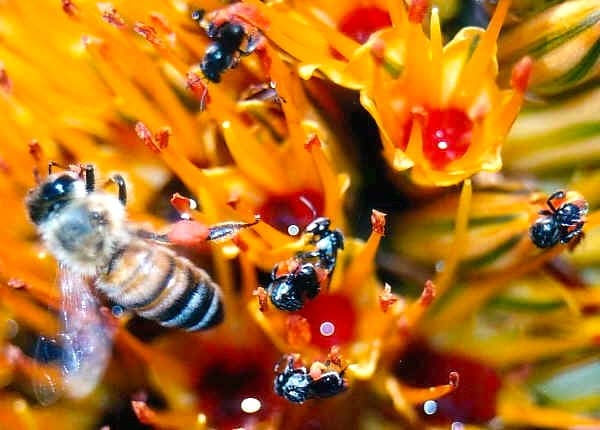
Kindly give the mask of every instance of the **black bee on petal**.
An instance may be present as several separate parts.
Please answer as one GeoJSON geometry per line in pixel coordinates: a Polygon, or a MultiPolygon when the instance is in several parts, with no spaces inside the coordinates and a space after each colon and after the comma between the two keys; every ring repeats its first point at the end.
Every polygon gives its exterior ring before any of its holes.
{"type": "Polygon", "coordinates": [[[315,298],[320,291],[320,286],[322,279],[330,277],[336,265],[337,259],[337,251],[344,248],[344,236],[339,230],[330,230],[330,218],[320,217],[314,220],[305,228],[304,234],[311,234],[310,244],[314,246],[313,250],[300,253],[286,262],[288,270],[283,273],[279,274],[280,264],[276,265],[271,274],[271,282],[267,289],[273,305],[279,309],[287,311],[296,311],[302,309],[306,300],[315,298]]]}
{"type": "Polygon", "coordinates": [[[548,208],[540,211],[540,216],[530,228],[529,234],[532,241],[538,248],[549,248],[559,243],[565,244],[576,238],[581,237],[586,215],[588,211],[588,204],[582,196],[575,192],[566,193],[561,190],[554,192],[547,200],[546,204],[548,208]],[[558,201],[560,205],[554,205],[558,201]]]}
{"type": "MultiPolygon", "coordinates": [[[[220,82],[221,76],[226,70],[234,68],[239,62],[240,55],[250,55],[258,47],[261,37],[259,34],[248,35],[245,28],[242,24],[231,21],[226,21],[219,24],[210,22],[207,24],[201,24],[205,29],[207,35],[213,42],[208,46],[200,63],[200,68],[204,76],[210,81],[216,83],[220,82]]],[[[197,22],[201,23],[206,13],[202,10],[197,10],[192,13],[192,19],[197,22]]]]}
{"type": "MultiPolygon", "coordinates": [[[[289,401],[295,403],[302,403],[309,399],[321,399],[331,397],[341,393],[347,389],[347,382],[344,378],[344,371],[339,372],[331,370],[320,374],[318,377],[312,377],[310,371],[305,367],[294,367],[294,358],[291,354],[284,357],[286,363],[282,372],[277,374],[274,381],[274,389],[275,393],[289,401]]],[[[275,370],[279,372],[279,364],[275,370]]]]}

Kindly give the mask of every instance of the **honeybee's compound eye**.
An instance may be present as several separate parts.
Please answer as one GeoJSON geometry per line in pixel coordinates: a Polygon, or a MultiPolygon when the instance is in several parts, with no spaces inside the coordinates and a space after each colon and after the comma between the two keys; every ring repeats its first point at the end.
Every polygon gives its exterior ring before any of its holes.
{"type": "Polygon", "coordinates": [[[69,175],[61,175],[55,180],[44,185],[41,192],[41,198],[47,201],[51,201],[61,199],[69,194],[73,191],[73,184],[78,180],[69,175]]]}

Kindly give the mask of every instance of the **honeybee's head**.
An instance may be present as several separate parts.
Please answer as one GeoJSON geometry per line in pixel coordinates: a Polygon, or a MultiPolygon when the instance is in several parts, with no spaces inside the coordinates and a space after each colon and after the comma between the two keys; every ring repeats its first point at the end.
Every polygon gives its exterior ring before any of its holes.
{"type": "Polygon", "coordinates": [[[54,214],[58,212],[72,200],[83,197],[86,194],[84,182],[73,172],[61,172],[60,174],[54,175],[50,175],[41,183],[36,187],[31,190],[26,200],[26,204],[30,219],[37,225],[42,224],[54,214]]]}

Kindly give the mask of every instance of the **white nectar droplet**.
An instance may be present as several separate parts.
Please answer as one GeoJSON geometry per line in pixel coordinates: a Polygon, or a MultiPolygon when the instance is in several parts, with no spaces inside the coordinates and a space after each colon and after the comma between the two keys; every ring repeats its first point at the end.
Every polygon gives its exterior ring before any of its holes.
{"type": "Polygon", "coordinates": [[[321,335],[328,337],[333,335],[335,332],[335,326],[332,322],[328,321],[324,321],[320,326],[320,331],[321,335]]]}
{"type": "Polygon", "coordinates": [[[437,411],[437,402],[433,400],[427,400],[423,405],[423,409],[426,415],[434,415],[437,411]]]}
{"type": "Polygon", "coordinates": [[[299,234],[300,233],[300,229],[297,225],[293,224],[292,223],[289,227],[288,225],[287,231],[290,236],[295,236],[299,234]]]}
{"type": "Polygon", "coordinates": [[[258,412],[261,409],[262,405],[259,399],[251,397],[242,400],[241,405],[240,405],[243,412],[250,414],[258,412]]]}

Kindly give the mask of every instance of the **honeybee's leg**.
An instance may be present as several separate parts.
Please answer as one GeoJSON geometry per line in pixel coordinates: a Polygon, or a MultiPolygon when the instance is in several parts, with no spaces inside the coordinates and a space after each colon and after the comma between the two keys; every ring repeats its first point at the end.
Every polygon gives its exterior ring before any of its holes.
{"type": "Polygon", "coordinates": [[[134,232],[135,235],[143,239],[151,240],[162,243],[166,244],[170,244],[171,242],[169,239],[167,234],[158,234],[148,230],[140,229],[136,229],[134,232]]]}
{"type": "Polygon", "coordinates": [[[260,216],[256,215],[254,221],[250,223],[238,222],[232,222],[222,223],[211,226],[208,230],[209,232],[207,240],[220,241],[227,240],[236,235],[240,230],[256,225],[260,220],[260,216]]]}
{"type": "Polygon", "coordinates": [[[557,210],[552,203],[553,200],[559,199],[563,199],[565,196],[564,190],[560,190],[553,193],[553,194],[549,196],[546,202],[548,206],[552,211],[554,214],[557,210]]]}
{"type": "Polygon", "coordinates": [[[85,182],[86,190],[89,194],[95,190],[95,170],[93,165],[87,164],[84,169],[85,175],[85,182]]]}
{"type": "Polygon", "coordinates": [[[48,175],[51,175],[52,173],[52,169],[55,167],[57,167],[64,170],[67,170],[68,168],[54,161],[49,161],[48,164],[48,175]]]}
{"type": "Polygon", "coordinates": [[[118,198],[122,205],[125,206],[127,201],[127,193],[126,184],[124,179],[121,175],[117,174],[111,176],[107,182],[107,184],[113,183],[117,185],[118,187],[118,198]]]}

